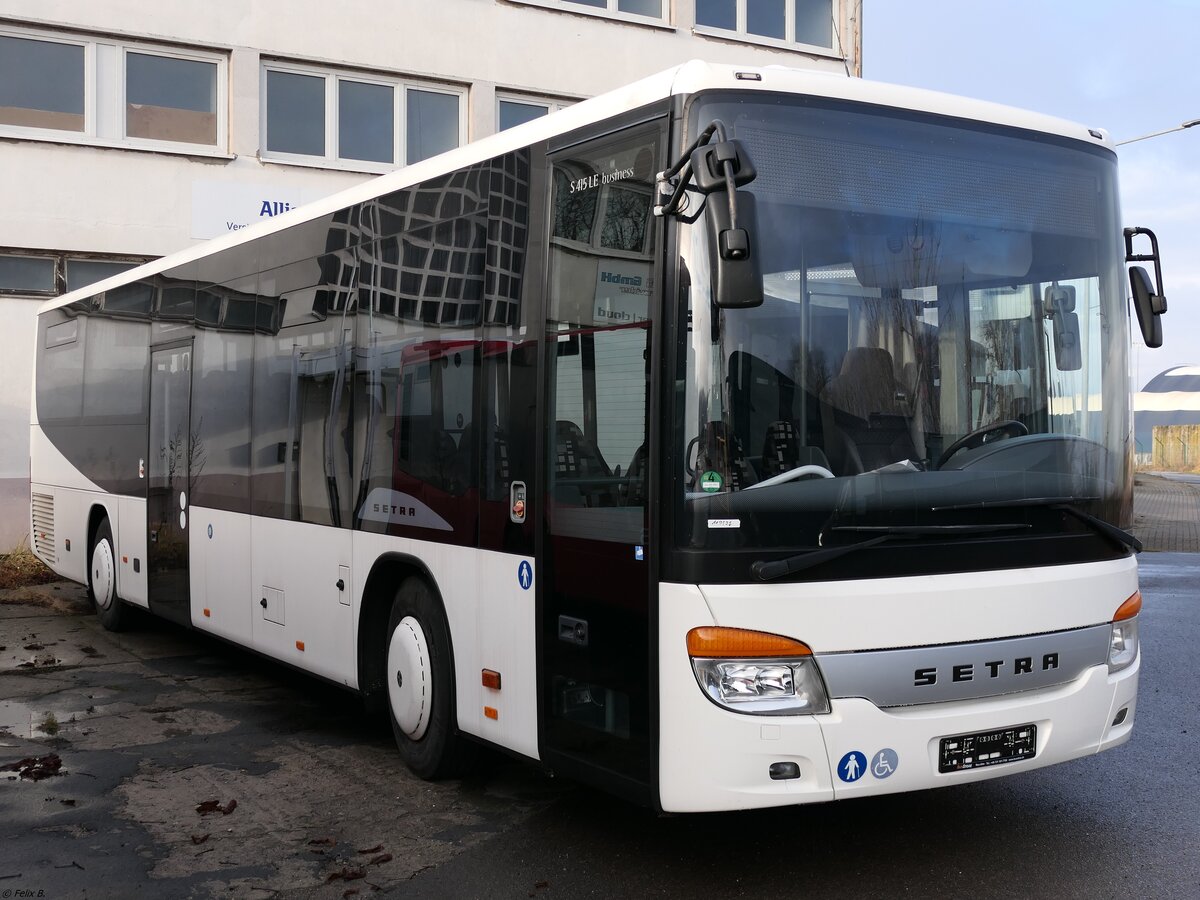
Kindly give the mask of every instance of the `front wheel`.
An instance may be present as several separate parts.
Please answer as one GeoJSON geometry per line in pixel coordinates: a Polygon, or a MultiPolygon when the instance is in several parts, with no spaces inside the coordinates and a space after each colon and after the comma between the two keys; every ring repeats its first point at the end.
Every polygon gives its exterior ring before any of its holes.
{"type": "Polygon", "coordinates": [[[98,527],[92,543],[88,573],[88,592],[100,621],[107,631],[124,631],[129,625],[129,610],[117,595],[116,565],[111,526],[106,517],[98,527]]]}
{"type": "Polygon", "coordinates": [[[395,596],[389,621],[385,672],[392,729],[402,758],[413,773],[424,779],[437,779],[461,773],[469,762],[471,745],[458,734],[453,681],[453,664],[448,627],[441,605],[426,582],[419,577],[410,577],[401,584],[395,596]]]}

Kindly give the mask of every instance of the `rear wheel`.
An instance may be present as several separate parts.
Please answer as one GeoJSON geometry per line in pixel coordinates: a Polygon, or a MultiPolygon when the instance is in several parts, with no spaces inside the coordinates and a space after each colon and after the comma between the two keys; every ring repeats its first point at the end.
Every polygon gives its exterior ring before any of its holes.
{"type": "Polygon", "coordinates": [[[129,625],[129,610],[117,595],[116,565],[110,521],[106,518],[101,521],[94,536],[89,557],[88,582],[88,591],[101,624],[109,631],[122,631],[129,625]]]}
{"type": "Polygon", "coordinates": [[[395,596],[389,620],[385,677],[392,728],[401,756],[414,774],[427,780],[459,775],[469,764],[473,746],[458,734],[453,682],[453,664],[448,627],[440,603],[427,583],[419,577],[410,577],[401,584],[395,596]]]}

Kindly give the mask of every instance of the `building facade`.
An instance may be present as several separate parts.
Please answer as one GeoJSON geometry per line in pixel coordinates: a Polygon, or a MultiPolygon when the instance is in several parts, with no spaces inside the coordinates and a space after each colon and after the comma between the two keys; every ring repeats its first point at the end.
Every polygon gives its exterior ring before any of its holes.
{"type": "Polygon", "coordinates": [[[314,0],[266,0],[201,6],[180,0],[153,3],[0,0],[0,347],[0,554],[26,537],[28,515],[28,424],[36,309],[42,301],[136,264],[287,211],[351,185],[691,59],[811,68],[849,75],[861,74],[861,0],[417,0],[350,0],[334,6],[314,0]]]}

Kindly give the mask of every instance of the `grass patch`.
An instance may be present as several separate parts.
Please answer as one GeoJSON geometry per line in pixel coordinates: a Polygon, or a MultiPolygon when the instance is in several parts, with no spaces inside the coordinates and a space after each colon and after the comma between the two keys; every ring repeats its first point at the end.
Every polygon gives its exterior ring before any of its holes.
{"type": "Polygon", "coordinates": [[[53,582],[61,579],[41,562],[29,549],[26,545],[22,544],[10,552],[0,557],[0,590],[16,588],[53,582]]]}

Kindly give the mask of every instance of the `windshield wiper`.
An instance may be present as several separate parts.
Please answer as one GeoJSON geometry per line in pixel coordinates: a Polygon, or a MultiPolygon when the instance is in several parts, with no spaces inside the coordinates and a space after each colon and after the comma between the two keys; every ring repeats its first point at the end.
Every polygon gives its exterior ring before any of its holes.
{"type": "Polygon", "coordinates": [[[998,508],[1043,507],[1066,512],[1092,528],[1094,532],[1110,540],[1124,548],[1129,548],[1138,553],[1143,552],[1143,545],[1134,535],[1078,508],[1077,504],[1081,502],[1093,502],[1102,499],[1097,496],[1052,496],[1001,500],[986,500],[970,503],[933,507],[933,511],[998,508]]]}
{"type": "Polygon", "coordinates": [[[1097,533],[1117,544],[1132,549],[1137,553],[1141,553],[1144,545],[1134,535],[1119,528],[1070,504],[1059,504],[1052,507],[1066,512],[1088,525],[1097,533]]]}
{"type": "Polygon", "coordinates": [[[1048,496],[1044,497],[1015,498],[1002,500],[988,499],[966,503],[931,507],[931,511],[936,512],[954,510],[1004,508],[1016,508],[1032,506],[1052,506],[1062,504],[1096,501],[1102,498],[1091,496],[1084,497],[1076,496],[1048,496]]]}
{"type": "Polygon", "coordinates": [[[874,538],[847,545],[817,550],[776,561],[756,560],[751,566],[751,574],[761,581],[769,581],[811,568],[853,552],[875,546],[896,539],[935,536],[955,536],[981,534],[1028,529],[1032,526],[1023,523],[970,525],[896,526],[834,526],[830,531],[843,531],[877,534],[874,538]]]}

